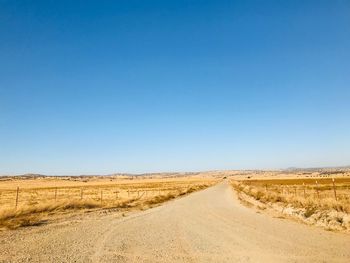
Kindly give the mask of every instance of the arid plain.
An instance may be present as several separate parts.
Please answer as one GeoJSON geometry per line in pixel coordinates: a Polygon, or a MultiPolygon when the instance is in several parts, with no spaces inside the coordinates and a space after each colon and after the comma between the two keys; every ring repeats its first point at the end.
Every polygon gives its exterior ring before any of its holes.
{"type": "Polygon", "coordinates": [[[283,171],[219,171],[196,173],[167,173],[163,174],[57,177],[34,175],[15,177],[2,177],[0,183],[0,247],[1,251],[0,262],[233,262],[348,262],[350,255],[350,219],[349,215],[350,181],[350,171],[345,169],[289,170],[283,171]]]}

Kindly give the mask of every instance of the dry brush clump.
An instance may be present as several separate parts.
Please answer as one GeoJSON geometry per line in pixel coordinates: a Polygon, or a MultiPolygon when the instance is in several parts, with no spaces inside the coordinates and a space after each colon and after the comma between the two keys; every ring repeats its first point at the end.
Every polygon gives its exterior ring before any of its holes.
{"type": "Polygon", "coordinates": [[[15,229],[22,226],[28,226],[39,225],[43,223],[43,219],[49,215],[56,214],[60,212],[65,212],[81,210],[88,210],[100,208],[127,208],[131,207],[135,199],[132,199],[123,201],[110,203],[104,202],[100,202],[92,200],[74,200],[68,201],[52,202],[52,201],[31,206],[32,205],[24,205],[17,208],[8,208],[0,210],[0,228],[15,229]]]}

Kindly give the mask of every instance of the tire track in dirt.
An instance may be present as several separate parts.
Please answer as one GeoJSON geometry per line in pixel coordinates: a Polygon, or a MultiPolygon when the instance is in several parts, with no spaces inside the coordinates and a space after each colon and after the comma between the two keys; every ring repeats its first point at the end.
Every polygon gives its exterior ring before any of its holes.
{"type": "Polygon", "coordinates": [[[117,221],[113,222],[110,226],[98,239],[93,249],[93,254],[90,258],[92,262],[100,262],[100,260],[105,244],[108,243],[108,239],[110,239],[113,237],[113,233],[115,232],[117,227],[128,221],[131,221],[140,218],[145,217],[151,213],[155,213],[157,212],[156,208],[151,210],[143,212],[144,213],[138,214],[134,214],[117,221]]]}

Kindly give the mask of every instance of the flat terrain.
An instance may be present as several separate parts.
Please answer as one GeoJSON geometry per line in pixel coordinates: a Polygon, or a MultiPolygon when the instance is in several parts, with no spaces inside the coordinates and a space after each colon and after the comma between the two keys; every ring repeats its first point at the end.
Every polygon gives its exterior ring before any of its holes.
{"type": "Polygon", "coordinates": [[[217,181],[217,179],[200,177],[148,178],[141,177],[133,179],[105,178],[71,178],[67,179],[48,177],[49,178],[27,179],[21,179],[13,178],[5,180],[0,180],[0,208],[14,208],[17,202],[19,207],[24,205],[28,205],[32,206],[50,202],[63,201],[80,200],[101,201],[101,194],[104,202],[108,202],[136,198],[145,193],[144,197],[159,194],[165,194],[193,186],[217,181]],[[17,192],[18,188],[18,197],[16,198],[17,192]]]}
{"type": "Polygon", "coordinates": [[[105,213],[101,212],[80,218],[76,217],[65,221],[38,227],[25,228],[14,231],[5,231],[0,234],[0,262],[349,262],[350,256],[350,236],[345,234],[330,232],[291,221],[272,217],[259,213],[240,204],[229,183],[225,181],[207,189],[167,203],[161,206],[145,211],[133,213],[124,218],[118,213],[105,213]]]}
{"type": "Polygon", "coordinates": [[[99,178],[89,177],[82,177],[78,178],[70,177],[65,178],[45,177],[32,179],[15,177],[9,178],[5,178],[0,181],[0,230],[13,229],[21,227],[43,224],[61,217],[71,216],[76,213],[89,212],[93,210],[122,210],[126,212],[137,209],[147,209],[163,202],[207,187],[216,183],[219,179],[215,178],[188,176],[175,177],[155,178],[140,177],[136,178],[113,178],[108,176],[99,178]]]}

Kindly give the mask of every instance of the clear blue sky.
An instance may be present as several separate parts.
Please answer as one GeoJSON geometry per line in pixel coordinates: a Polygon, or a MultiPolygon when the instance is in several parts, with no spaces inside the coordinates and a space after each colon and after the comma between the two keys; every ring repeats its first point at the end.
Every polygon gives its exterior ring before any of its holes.
{"type": "Polygon", "coordinates": [[[0,174],[17,174],[29,172],[52,174],[102,174],[116,172],[184,171],[220,169],[271,168],[327,166],[350,164],[350,1],[182,1],[151,0],[147,1],[0,1],[0,174]]]}

